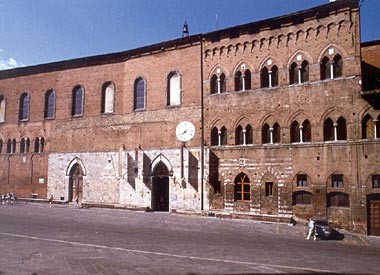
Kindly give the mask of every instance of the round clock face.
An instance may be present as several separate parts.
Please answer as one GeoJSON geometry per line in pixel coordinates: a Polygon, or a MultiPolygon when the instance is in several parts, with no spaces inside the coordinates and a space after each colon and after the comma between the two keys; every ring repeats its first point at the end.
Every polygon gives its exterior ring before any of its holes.
{"type": "Polygon", "coordinates": [[[185,142],[191,140],[194,136],[195,132],[195,128],[194,124],[188,121],[184,121],[180,123],[179,123],[176,128],[176,135],[177,139],[183,142],[185,142]]]}

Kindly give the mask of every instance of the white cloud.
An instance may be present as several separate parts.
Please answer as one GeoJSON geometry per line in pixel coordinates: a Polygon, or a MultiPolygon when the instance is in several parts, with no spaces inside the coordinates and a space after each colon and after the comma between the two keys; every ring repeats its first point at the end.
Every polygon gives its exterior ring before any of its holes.
{"type": "MultiPolygon", "coordinates": [[[[13,58],[5,59],[5,60],[0,57],[0,70],[10,69],[18,67],[22,67],[25,65],[21,62],[18,62],[17,60],[13,58]]],[[[0,51],[1,53],[1,48],[0,51]]]]}

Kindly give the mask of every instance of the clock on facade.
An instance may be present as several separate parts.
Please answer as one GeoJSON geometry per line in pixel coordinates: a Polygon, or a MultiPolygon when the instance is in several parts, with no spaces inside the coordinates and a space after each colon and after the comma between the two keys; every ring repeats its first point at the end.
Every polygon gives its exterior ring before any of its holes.
{"type": "Polygon", "coordinates": [[[177,139],[183,142],[185,142],[191,140],[194,136],[195,132],[195,128],[194,124],[188,121],[183,121],[179,123],[176,128],[176,135],[177,139]]]}

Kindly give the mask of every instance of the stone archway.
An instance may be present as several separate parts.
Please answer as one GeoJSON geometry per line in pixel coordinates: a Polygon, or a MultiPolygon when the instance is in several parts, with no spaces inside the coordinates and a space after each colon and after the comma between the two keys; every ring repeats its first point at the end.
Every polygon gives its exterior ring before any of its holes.
{"type": "Polygon", "coordinates": [[[74,197],[78,197],[79,201],[81,201],[83,197],[83,176],[84,174],[81,166],[77,163],[72,166],[72,167],[69,173],[69,184],[68,201],[71,202],[76,198],[74,197]]]}
{"type": "Polygon", "coordinates": [[[152,188],[152,211],[169,211],[169,170],[164,163],[160,161],[153,169],[152,188]]]}

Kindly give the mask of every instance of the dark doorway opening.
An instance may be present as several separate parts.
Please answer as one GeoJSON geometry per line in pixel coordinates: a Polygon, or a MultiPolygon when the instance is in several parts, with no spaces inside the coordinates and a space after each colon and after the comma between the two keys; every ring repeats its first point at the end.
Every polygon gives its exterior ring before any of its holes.
{"type": "Polygon", "coordinates": [[[72,202],[77,196],[79,201],[81,201],[83,196],[83,171],[80,165],[76,164],[71,168],[70,172],[69,183],[69,187],[68,202],[72,202]]]}
{"type": "Polygon", "coordinates": [[[154,168],[153,176],[152,181],[152,211],[169,211],[169,171],[165,164],[159,162],[154,168]]]}
{"type": "Polygon", "coordinates": [[[367,215],[368,233],[369,235],[373,235],[380,236],[380,194],[371,194],[367,195],[367,215]]]}

